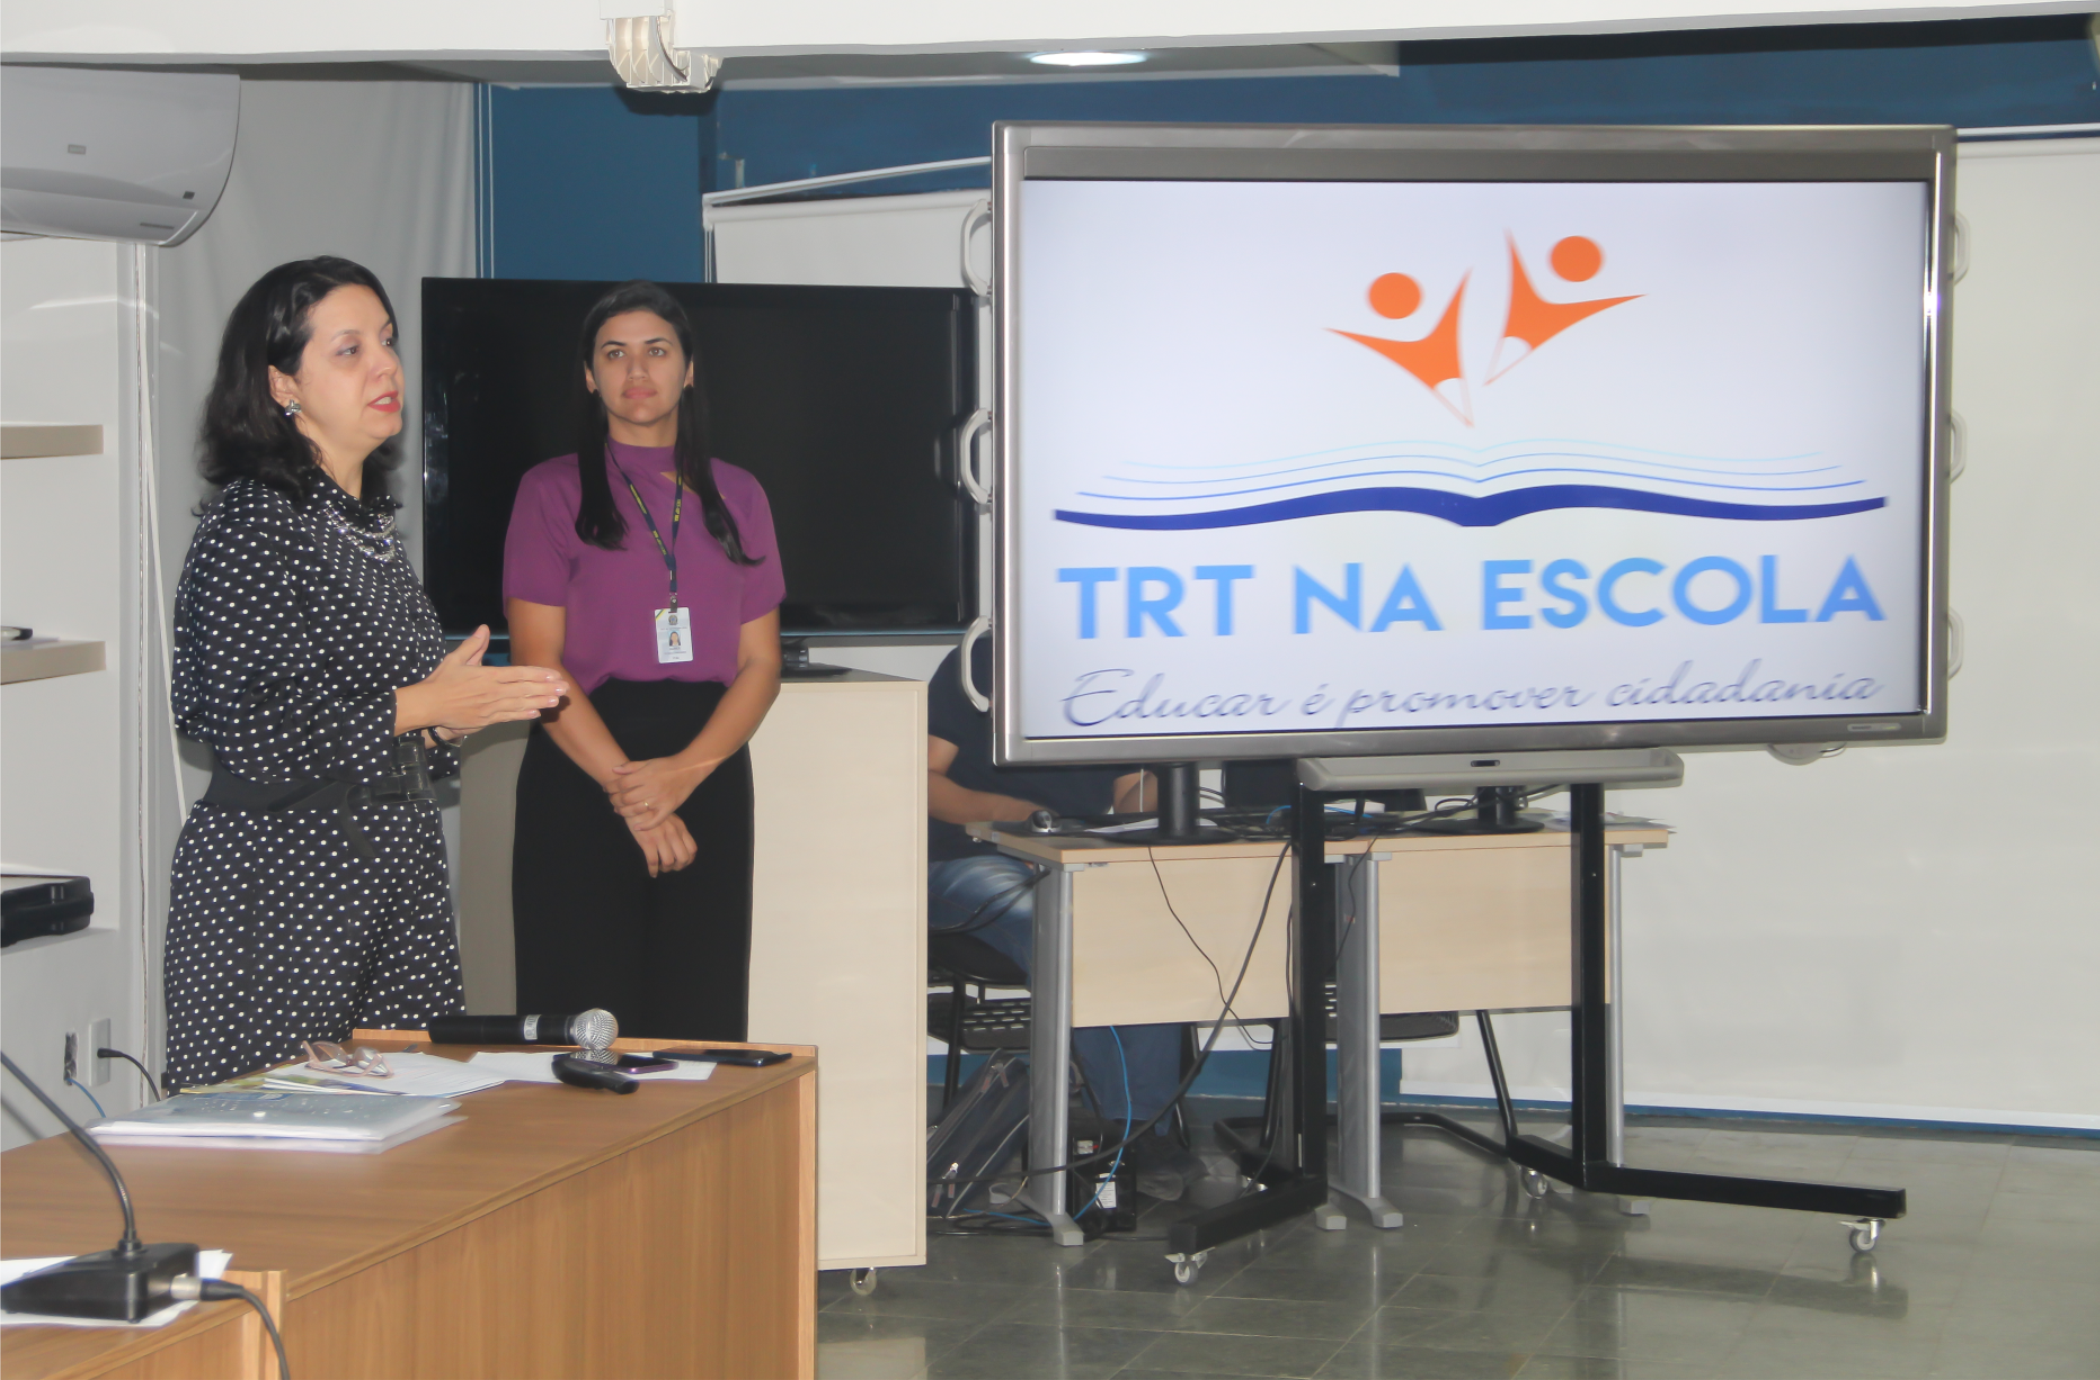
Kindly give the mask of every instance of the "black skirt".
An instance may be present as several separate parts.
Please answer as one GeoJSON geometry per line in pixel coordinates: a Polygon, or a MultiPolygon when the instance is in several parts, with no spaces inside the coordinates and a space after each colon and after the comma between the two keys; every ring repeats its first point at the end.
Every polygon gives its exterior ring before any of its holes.
{"type": "MultiPolygon", "coordinates": [[[[613,1012],[624,1036],[741,1041],[746,1038],[753,832],[751,768],[747,748],[722,763],[678,809],[698,849],[695,861],[683,870],[652,879],[639,846],[603,789],[569,759],[542,728],[534,727],[518,779],[512,886],[518,1011],[529,1013],[571,1013],[595,1007],[613,1012]]],[[[683,750],[699,734],[727,689],[719,683],[615,681],[592,690],[590,700],[630,760],[669,756],[683,750]]]]}

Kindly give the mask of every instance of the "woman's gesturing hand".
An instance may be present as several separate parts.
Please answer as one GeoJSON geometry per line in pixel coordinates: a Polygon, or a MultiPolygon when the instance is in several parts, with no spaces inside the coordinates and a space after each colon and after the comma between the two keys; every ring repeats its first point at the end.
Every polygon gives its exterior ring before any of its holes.
{"type": "Polygon", "coordinates": [[[654,827],[672,815],[713,770],[712,764],[705,766],[691,765],[678,756],[624,762],[614,768],[615,779],[607,789],[614,807],[636,830],[654,827]]]}
{"type": "Polygon", "coordinates": [[[426,728],[443,728],[458,735],[497,723],[535,718],[543,710],[557,707],[571,688],[561,672],[533,666],[485,666],[481,664],[491,636],[485,624],[447,655],[428,679],[396,690],[396,735],[426,728]]]}
{"type": "Polygon", "coordinates": [[[643,828],[630,821],[631,832],[642,850],[652,877],[681,870],[693,861],[698,850],[682,818],[671,814],[661,823],[651,828],[643,828]]]}

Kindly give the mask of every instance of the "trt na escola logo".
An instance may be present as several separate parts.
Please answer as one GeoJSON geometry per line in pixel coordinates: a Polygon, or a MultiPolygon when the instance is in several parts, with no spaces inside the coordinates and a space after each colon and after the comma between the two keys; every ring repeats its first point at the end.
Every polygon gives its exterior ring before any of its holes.
{"type": "MultiPolygon", "coordinates": [[[[1126,460],[1073,493],[1088,505],[1056,509],[1057,520],[1089,526],[1159,531],[1250,527],[1334,513],[1385,511],[1417,513],[1466,527],[1496,527],[1527,514],[1559,509],[1614,509],[1740,521],[1793,521],[1837,517],[1883,508],[1887,499],[1863,493],[1864,482],[1817,453],[1758,456],[1697,455],[1561,436],[1477,446],[1431,439],[1399,439],[1249,462],[1210,465],[1126,460]]],[[[1469,379],[1461,346],[1462,308],[1477,276],[1468,270],[1439,309],[1427,309],[1421,284],[1404,272],[1384,272],[1367,286],[1368,307],[1406,337],[1329,327],[1330,339],[1370,350],[1397,366],[1395,385],[1430,397],[1470,429],[1493,402],[1493,387],[1517,369],[1550,369],[1565,337],[1606,312],[1637,312],[1645,294],[1590,296],[1583,290],[1605,267],[1603,247],[1580,233],[1564,235],[1530,260],[1512,233],[1506,244],[1507,306],[1483,378],[1469,379]]]]}

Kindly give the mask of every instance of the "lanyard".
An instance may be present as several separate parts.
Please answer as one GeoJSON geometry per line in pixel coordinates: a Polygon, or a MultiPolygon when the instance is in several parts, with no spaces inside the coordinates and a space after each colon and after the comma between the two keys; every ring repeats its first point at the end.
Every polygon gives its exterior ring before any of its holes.
{"type": "Polygon", "coordinates": [[[669,582],[669,607],[675,611],[678,607],[678,572],[676,544],[681,517],[684,487],[681,481],[673,481],[676,492],[671,519],[671,542],[666,544],[647,506],[626,471],[615,462],[654,539],[667,570],[669,582]]]}

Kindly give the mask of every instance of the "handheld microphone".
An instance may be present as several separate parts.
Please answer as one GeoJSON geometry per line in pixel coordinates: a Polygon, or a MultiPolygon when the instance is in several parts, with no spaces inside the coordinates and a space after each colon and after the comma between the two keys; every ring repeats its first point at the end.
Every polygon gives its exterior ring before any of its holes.
{"type": "Polygon", "coordinates": [[[613,1014],[599,1008],[572,1015],[455,1015],[430,1019],[427,1034],[433,1043],[460,1044],[520,1044],[577,1045],[589,1048],[607,1048],[618,1035],[618,1024],[613,1014]]]}
{"type": "Polygon", "coordinates": [[[553,1070],[560,1081],[573,1086],[603,1090],[622,1094],[631,1093],[639,1086],[638,1080],[587,1056],[557,1055],[552,1060],[553,1070]]]}
{"type": "Polygon", "coordinates": [[[124,1220],[123,1234],[114,1250],[79,1256],[17,1279],[0,1290],[0,1310],[135,1323],[172,1302],[176,1280],[196,1275],[198,1246],[186,1243],[143,1244],[138,1238],[131,1199],[123,1179],[103,1148],[5,1054],[0,1052],[0,1062],[87,1148],[107,1175],[115,1191],[124,1220]]]}

